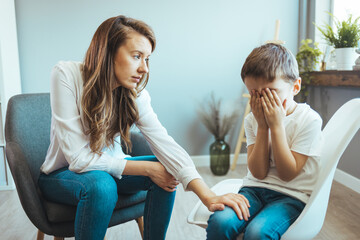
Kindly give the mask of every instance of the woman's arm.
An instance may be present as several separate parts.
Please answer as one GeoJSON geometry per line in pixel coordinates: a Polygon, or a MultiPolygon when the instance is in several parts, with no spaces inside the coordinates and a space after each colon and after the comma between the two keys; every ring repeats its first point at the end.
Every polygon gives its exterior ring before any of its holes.
{"type": "Polygon", "coordinates": [[[149,94],[144,88],[137,100],[137,105],[139,113],[139,120],[135,123],[149,144],[152,151],[162,165],[165,167],[168,172],[183,184],[185,190],[187,190],[189,182],[194,179],[201,177],[197,171],[193,162],[189,155],[182,147],[177,144],[171,136],[169,136],[165,128],[161,124],[151,106],[151,99],[149,94]]]}

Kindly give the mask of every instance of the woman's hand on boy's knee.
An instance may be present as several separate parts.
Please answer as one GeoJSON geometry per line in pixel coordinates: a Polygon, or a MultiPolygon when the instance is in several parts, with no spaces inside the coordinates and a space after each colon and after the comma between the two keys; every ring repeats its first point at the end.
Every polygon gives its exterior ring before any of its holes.
{"type": "Polygon", "coordinates": [[[164,166],[159,162],[151,162],[151,170],[150,168],[148,172],[149,172],[148,177],[157,185],[166,191],[171,192],[172,192],[176,191],[176,187],[179,183],[179,181],[174,178],[170,173],[168,173],[164,166]]]}
{"type": "Polygon", "coordinates": [[[221,211],[225,209],[225,205],[232,208],[235,212],[240,220],[246,219],[245,220],[247,221],[250,216],[249,208],[250,206],[249,202],[246,197],[240,194],[229,193],[219,196],[215,196],[211,198],[207,207],[208,207],[209,211],[221,211]]]}

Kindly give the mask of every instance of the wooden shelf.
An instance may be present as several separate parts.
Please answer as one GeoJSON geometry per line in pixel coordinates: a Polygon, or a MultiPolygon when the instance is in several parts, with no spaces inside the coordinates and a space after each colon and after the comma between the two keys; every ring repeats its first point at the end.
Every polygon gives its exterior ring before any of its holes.
{"type": "Polygon", "coordinates": [[[360,71],[337,71],[333,70],[329,71],[310,72],[311,82],[307,85],[316,86],[321,86],[342,87],[360,87],[360,71]]]}

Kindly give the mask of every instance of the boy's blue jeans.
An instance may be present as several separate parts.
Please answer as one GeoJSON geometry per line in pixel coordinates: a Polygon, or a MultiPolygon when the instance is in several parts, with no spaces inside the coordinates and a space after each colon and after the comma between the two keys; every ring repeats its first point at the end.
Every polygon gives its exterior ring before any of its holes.
{"type": "MultiPolygon", "coordinates": [[[[145,204],[144,217],[144,239],[165,239],[166,233],[170,219],[174,202],[176,192],[168,192],[164,190],[151,181],[150,177],[140,176],[122,176],[122,179],[116,179],[109,174],[103,171],[91,171],[78,174],[67,169],[63,168],[50,173],[49,175],[41,174],[38,181],[41,191],[45,198],[51,201],[72,205],[77,205],[77,210],[75,220],[75,239],[80,240],[103,240],[114,209],[118,198],[118,194],[129,194],[144,190],[148,191],[145,204]]],[[[142,156],[127,158],[127,160],[157,161],[156,156],[142,156]]]]}
{"type": "Polygon", "coordinates": [[[207,234],[207,239],[212,240],[234,239],[244,231],[243,239],[255,240],[274,239],[279,239],[296,219],[300,214],[305,206],[305,204],[301,201],[284,194],[266,188],[250,187],[244,187],[240,189],[239,193],[243,195],[249,200],[250,206],[250,216],[249,221],[240,220],[232,208],[227,207],[222,211],[217,211],[211,215],[208,221],[207,234]]]}

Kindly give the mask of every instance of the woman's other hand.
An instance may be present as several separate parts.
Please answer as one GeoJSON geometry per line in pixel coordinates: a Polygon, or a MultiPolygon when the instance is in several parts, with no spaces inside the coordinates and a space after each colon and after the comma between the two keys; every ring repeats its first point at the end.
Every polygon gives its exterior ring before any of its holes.
{"type": "Polygon", "coordinates": [[[171,192],[177,191],[176,190],[176,186],[180,183],[169,173],[168,173],[164,166],[159,162],[148,162],[151,164],[147,171],[148,173],[148,177],[150,177],[153,182],[166,191],[171,192]]]}

